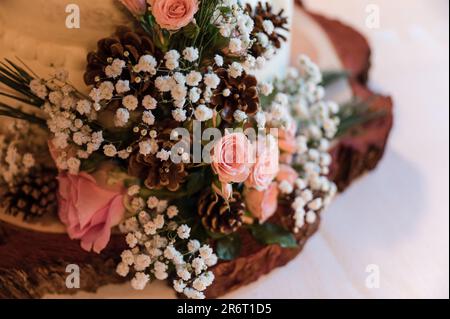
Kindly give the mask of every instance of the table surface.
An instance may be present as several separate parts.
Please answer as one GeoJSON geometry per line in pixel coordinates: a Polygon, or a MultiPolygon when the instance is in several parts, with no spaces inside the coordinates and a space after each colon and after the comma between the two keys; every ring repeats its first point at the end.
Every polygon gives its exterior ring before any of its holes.
{"type": "MultiPolygon", "coordinates": [[[[370,0],[348,0],[342,1],[310,0],[305,2],[309,8],[338,19],[355,27],[367,36],[374,50],[370,82],[371,88],[392,95],[395,103],[395,124],[386,154],[376,171],[359,180],[335,201],[325,213],[320,230],[307,244],[302,254],[284,268],[278,269],[254,283],[226,296],[234,298],[449,298],[449,70],[449,31],[448,0],[370,0]],[[378,10],[380,16],[378,29],[366,24],[368,11],[378,10]],[[374,276],[378,276],[378,286],[369,285],[377,282],[374,276]]],[[[81,298],[96,296],[139,298],[173,297],[172,292],[157,283],[143,293],[134,291],[127,285],[104,287],[95,295],[81,293],[74,296],[81,298]]]]}

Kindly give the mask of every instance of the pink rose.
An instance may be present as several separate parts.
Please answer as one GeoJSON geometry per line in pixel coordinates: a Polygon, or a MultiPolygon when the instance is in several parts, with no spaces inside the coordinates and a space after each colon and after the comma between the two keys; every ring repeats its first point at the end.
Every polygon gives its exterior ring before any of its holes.
{"type": "Polygon", "coordinates": [[[292,121],[286,129],[279,129],[279,148],[283,151],[292,154],[296,151],[296,138],[295,140],[297,129],[297,125],[295,121],[292,121]]]}
{"type": "Polygon", "coordinates": [[[255,189],[247,189],[244,191],[244,195],[247,208],[254,217],[258,219],[261,224],[266,221],[276,212],[278,205],[278,185],[276,182],[272,182],[266,190],[262,191],[259,191],[255,189]]]}
{"type": "Polygon", "coordinates": [[[285,164],[281,164],[283,165],[280,165],[280,170],[276,178],[279,183],[281,183],[283,181],[287,181],[292,185],[293,185],[299,176],[297,172],[290,166],[285,164]]]}
{"type": "Polygon", "coordinates": [[[80,239],[82,248],[87,251],[92,251],[99,253],[106,247],[110,239],[111,232],[111,228],[119,223],[124,215],[124,211],[122,187],[108,188],[102,185],[99,181],[104,178],[104,172],[100,172],[97,176],[98,181],[92,176],[83,172],[78,175],[73,175],[62,173],[58,176],[59,184],[58,202],[59,204],[59,215],[60,219],[67,227],[67,231],[71,239],[80,239]]]}
{"type": "Polygon", "coordinates": [[[242,133],[231,133],[233,134],[228,134],[221,138],[214,146],[212,150],[211,164],[214,171],[218,176],[221,182],[227,184],[244,182],[249,176],[253,162],[253,148],[247,137],[242,133]]]}
{"type": "Polygon", "coordinates": [[[273,138],[268,138],[264,140],[259,140],[258,145],[256,158],[256,162],[246,182],[246,186],[251,188],[255,188],[259,190],[263,190],[269,187],[269,186],[277,175],[279,170],[279,150],[278,146],[273,138]]]}
{"type": "Polygon", "coordinates": [[[198,0],[152,0],[150,2],[153,15],[157,23],[163,28],[169,30],[178,30],[184,27],[190,23],[193,19],[195,15],[199,8],[198,4],[198,0]]]}
{"type": "Polygon", "coordinates": [[[146,13],[147,9],[147,7],[146,0],[120,0],[120,1],[134,16],[138,17],[142,16],[146,13]]]}

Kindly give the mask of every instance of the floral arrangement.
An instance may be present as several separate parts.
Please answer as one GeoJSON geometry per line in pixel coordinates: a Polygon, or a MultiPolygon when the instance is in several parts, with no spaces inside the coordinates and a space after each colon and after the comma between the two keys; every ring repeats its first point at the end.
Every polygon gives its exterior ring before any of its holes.
{"type": "Polygon", "coordinates": [[[13,214],[24,213],[27,217],[44,215],[43,207],[53,206],[71,239],[78,240],[84,250],[100,253],[107,246],[116,225],[124,235],[129,249],[122,252],[117,269],[118,276],[130,276],[134,289],[142,289],[152,280],[170,280],[175,290],[189,298],[204,298],[204,292],[214,281],[212,267],[221,261],[239,257],[241,232],[248,232],[261,244],[278,244],[284,247],[297,247],[295,235],[306,224],[315,223],[318,213],[328,205],[336,193],[336,187],[327,177],[331,160],[328,150],[340,124],[338,104],[324,100],[323,78],[317,66],[304,56],[300,57],[298,68],[289,70],[285,78],[260,83],[255,75],[276,53],[286,39],[288,22],[282,11],[276,13],[268,3],[245,7],[235,0],[121,0],[136,19],[137,28],[119,27],[113,36],[99,41],[97,51],[89,54],[84,79],[90,90],[89,95],[70,85],[67,71],[57,69],[50,78],[41,78],[28,68],[8,60],[0,65],[0,82],[13,91],[0,91],[0,95],[27,105],[19,108],[0,102],[0,115],[16,118],[16,132],[25,136],[30,127],[47,135],[47,142],[36,149],[19,146],[20,135],[0,138],[1,183],[8,189],[6,211],[13,214]],[[281,204],[288,208],[283,214],[284,223],[279,223],[275,213],[281,204]],[[55,165],[37,161],[44,153],[52,158],[55,165]],[[41,194],[32,194],[38,188],[41,194]]]}

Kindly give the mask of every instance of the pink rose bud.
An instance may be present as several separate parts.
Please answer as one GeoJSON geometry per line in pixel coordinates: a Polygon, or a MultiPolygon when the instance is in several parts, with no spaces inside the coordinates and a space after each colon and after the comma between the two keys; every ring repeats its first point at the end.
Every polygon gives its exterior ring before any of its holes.
{"type": "Polygon", "coordinates": [[[246,182],[246,186],[255,188],[259,190],[263,190],[269,187],[277,175],[279,171],[279,149],[277,144],[274,138],[269,135],[267,139],[262,140],[258,140],[258,145],[256,153],[256,162],[246,182]]]}
{"type": "Polygon", "coordinates": [[[221,138],[214,146],[212,150],[211,164],[214,171],[218,176],[220,181],[225,184],[236,183],[242,183],[247,179],[254,163],[253,148],[247,137],[242,133],[231,133],[233,134],[228,134],[221,138]]]}
{"type": "Polygon", "coordinates": [[[258,219],[260,223],[263,223],[269,219],[276,212],[278,205],[278,196],[279,192],[277,183],[273,182],[267,189],[263,191],[259,191],[255,189],[248,189],[248,188],[244,191],[244,195],[247,208],[254,217],[258,219]]]}
{"type": "Polygon", "coordinates": [[[290,183],[288,184],[294,185],[295,182],[299,176],[296,170],[295,170],[290,166],[285,164],[281,164],[283,165],[280,165],[280,170],[276,178],[279,183],[286,181],[290,183]]]}
{"type": "Polygon", "coordinates": [[[286,129],[279,129],[279,148],[283,151],[287,153],[291,154],[295,153],[297,147],[296,144],[296,139],[297,125],[295,121],[292,121],[286,129]]]}
{"type": "Polygon", "coordinates": [[[138,17],[142,16],[146,13],[147,9],[147,5],[145,0],[120,0],[120,1],[134,16],[138,17]]]}
{"type": "Polygon", "coordinates": [[[151,6],[151,10],[156,21],[162,28],[175,31],[188,25],[193,19],[199,8],[198,0],[153,0],[150,2],[151,6]]]}
{"type": "Polygon", "coordinates": [[[227,201],[231,198],[233,191],[232,185],[231,184],[223,183],[219,186],[214,183],[211,185],[215,193],[216,193],[220,196],[225,200],[227,201]]]}
{"type": "Polygon", "coordinates": [[[80,239],[82,248],[87,251],[92,251],[99,253],[106,247],[110,239],[111,232],[111,228],[120,222],[124,214],[123,194],[121,190],[108,189],[99,185],[94,177],[83,172],[78,175],[73,175],[62,173],[58,176],[59,184],[58,199],[60,220],[66,225],[68,234],[71,239],[80,239]]]}

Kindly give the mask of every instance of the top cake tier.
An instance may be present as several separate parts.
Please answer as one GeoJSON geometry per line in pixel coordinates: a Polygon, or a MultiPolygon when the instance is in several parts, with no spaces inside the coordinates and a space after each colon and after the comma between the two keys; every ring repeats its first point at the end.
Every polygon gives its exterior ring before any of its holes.
{"type": "MultiPolygon", "coordinates": [[[[100,1],[84,0],[35,0],[31,2],[27,0],[1,0],[0,5],[0,56],[11,58],[17,56],[29,63],[31,67],[43,76],[49,73],[51,67],[64,67],[70,71],[72,82],[76,85],[81,85],[81,75],[85,67],[87,53],[95,49],[97,41],[112,34],[118,25],[130,25],[133,21],[118,0],[104,0],[100,1]],[[71,11],[67,12],[71,4],[77,5],[80,13],[80,28],[68,28],[66,22],[71,11]]],[[[289,45],[285,45],[273,62],[273,67],[266,69],[275,70],[285,69],[289,60],[289,45]]],[[[278,9],[284,8],[288,15],[292,15],[293,0],[274,0],[270,2],[278,9]]],[[[267,70],[258,76],[266,78],[270,75],[267,70]]],[[[256,5],[257,0],[242,1],[256,5]]]]}

